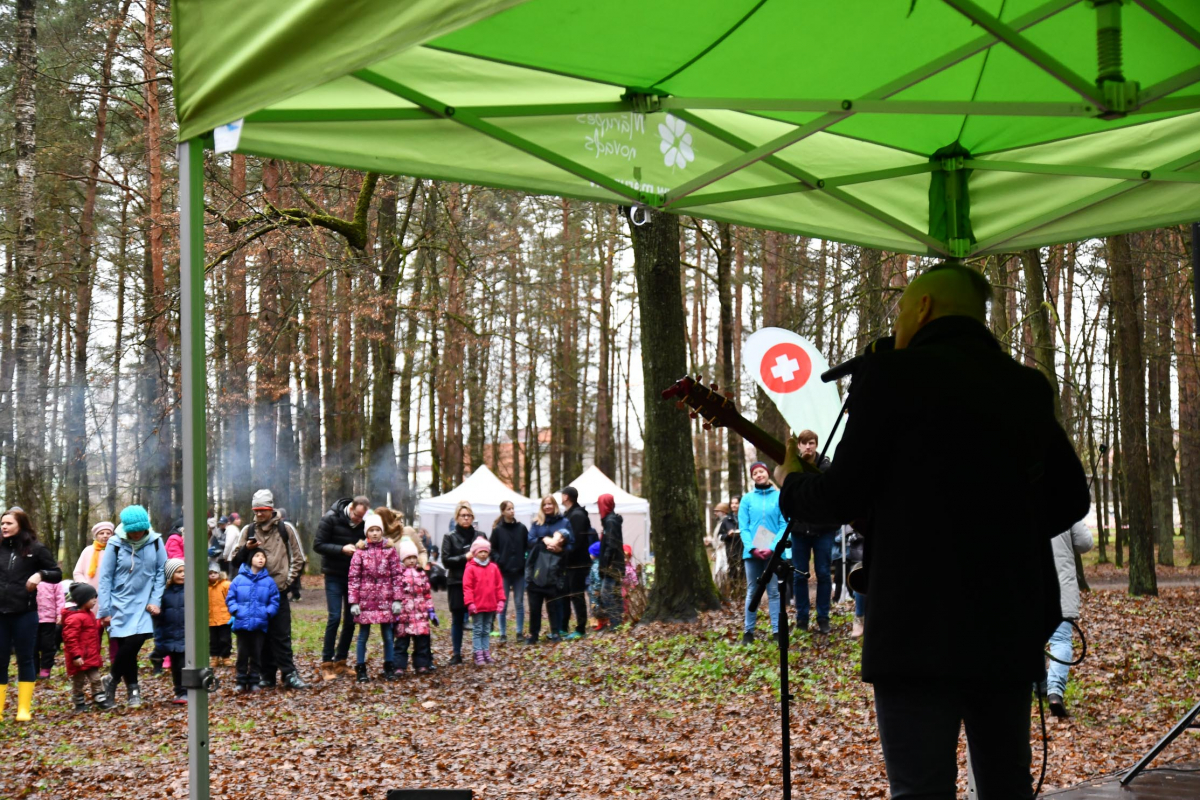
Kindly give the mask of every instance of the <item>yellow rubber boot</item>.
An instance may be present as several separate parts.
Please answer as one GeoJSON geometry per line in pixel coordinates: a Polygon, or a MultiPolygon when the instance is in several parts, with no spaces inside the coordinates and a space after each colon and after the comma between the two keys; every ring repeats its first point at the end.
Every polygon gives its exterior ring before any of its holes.
{"type": "Polygon", "coordinates": [[[31,708],[35,682],[18,682],[18,709],[16,719],[19,722],[27,722],[31,720],[31,708]]]}
{"type": "Polygon", "coordinates": [[[2,717],[5,706],[8,686],[7,684],[0,684],[0,717],[2,717]]]}

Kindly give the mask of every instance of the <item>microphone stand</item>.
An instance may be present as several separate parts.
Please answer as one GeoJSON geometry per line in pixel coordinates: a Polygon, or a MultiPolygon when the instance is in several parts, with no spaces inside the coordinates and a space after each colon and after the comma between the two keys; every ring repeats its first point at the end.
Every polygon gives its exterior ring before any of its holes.
{"type": "MultiPolygon", "coordinates": [[[[778,640],[780,669],[781,743],[782,751],[781,766],[783,782],[783,800],[791,800],[792,779],[791,774],[790,730],[790,703],[793,698],[789,691],[789,654],[790,640],[788,598],[796,571],[790,559],[784,559],[783,554],[793,541],[793,523],[789,520],[787,529],[776,545],[766,568],[757,582],[748,609],[752,614],[756,614],[769,581],[775,579],[780,581],[783,587],[780,593],[780,616],[777,636],[778,640]]],[[[849,391],[826,442],[815,462],[819,465],[824,459],[829,446],[845,414],[849,401],[849,391]]],[[[809,572],[799,571],[805,578],[809,577],[809,572]]]]}

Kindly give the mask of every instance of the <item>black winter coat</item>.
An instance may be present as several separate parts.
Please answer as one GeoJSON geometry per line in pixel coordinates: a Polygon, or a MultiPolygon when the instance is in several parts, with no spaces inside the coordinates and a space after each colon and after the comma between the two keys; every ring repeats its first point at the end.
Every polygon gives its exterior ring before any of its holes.
{"type": "Polygon", "coordinates": [[[590,564],[589,547],[596,541],[596,537],[591,533],[591,524],[588,512],[581,505],[574,505],[564,512],[563,516],[571,526],[574,535],[571,547],[566,554],[566,567],[571,568],[584,568],[590,570],[590,564]]]}
{"type": "Polygon", "coordinates": [[[623,518],[613,511],[601,520],[603,533],[599,558],[599,571],[602,576],[622,580],[624,576],[625,564],[625,557],[623,547],[623,518]]]}
{"type": "Polygon", "coordinates": [[[447,590],[449,605],[452,611],[460,611],[466,608],[463,598],[462,585],[466,566],[469,559],[469,548],[475,539],[485,535],[473,528],[463,528],[456,525],[454,530],[443,538],[441,550],[442,562],[447,571],[447,590]]]}
{"type": "Polygon", "coordinates": [[[33,574],[41,572],[43,582],[54,584],[61,582],[62,572],[46,547],[40,542],[32,543],[28,556],[21,556],[16,547],[17,536],[0,539],[0,614],[20,614],[36,609],[37,591],[27,591],[26,583],[33,574]]]}
{"type": "Polygon", "coordinates": [[[154,637],[156,648],[162,651],[174,653],[185,652],[185,603],[186,593],[184,585],[170,584],[164,590],[159,614],[153,617],[154,637]]]}
{"type": "MultiPolygon", "coordinates": [[[[823,534],[836,532],[839,526],[837,525],[817,525],[795,522],[793,533],[806,536],[815,536],[823,534]]],[[[822,473],[828,470],[831,465],[831,460],[826,456],[818,463],[818,468],[822,473]]]]}
{"type": "Polygon", "coordinates": [[[366,537],[362,522],[353,527],[346,510],[352,502],[352,498],[343,498],[336,501],[332,507],[322,516],[315,535],[313,549],[322,556],[322,573],[348,579],[351,557],[343,552],[343,547],[348,544],[355,544],[366,537]]]}
{"type": "Polygon", "coordinates": [[[866,682],[960,680],[965,675],[975,687],[1033,681],[1043,672],[1042,648],[1062,616],[1050,540],[1086,514],[1090,500],[1083,468],[1054,413],[1054,396],[1044,376],[1005,355],[985,325],[964,316],[937,318],[918,331],[906,349],[875,354],[864,362],[853,381],[848,422],[832,466],[823,474],[793,473],[783,482],[780,509],[788,518],[825,525],[863,520],[869,599],[861,673],[866,682]],[[915,585],[933,576],[950,590],[932,613],[915,585]]]}
{"type": "Polygon", "coordinates": [[[528,536],[528,529],[523,523],[514,520],[511,524],[502,521],[493,529],[490,541],[492,547],[491,558],[497,565],[503,574],[512,577],[518,576],[524,571],[526,564],[526,544],[528,536]]]}

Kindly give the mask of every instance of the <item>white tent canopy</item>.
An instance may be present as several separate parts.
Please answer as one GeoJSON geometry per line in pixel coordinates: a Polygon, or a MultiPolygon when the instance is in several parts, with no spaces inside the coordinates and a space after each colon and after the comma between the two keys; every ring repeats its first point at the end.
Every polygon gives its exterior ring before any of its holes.
{"type": "Polygon", "coordinates": [[[650,526],[648,501],[624,491],[596,466],[591,466],[569,484],[579,492],[578,503],[588,511],[592,521],[592,527],[600,532],[601,526],[597,501],[602,494],[611,494],[615,501],[615,512],[623,517],[623,542],[631,547],[635,557],[642,561],[649,560],[650,553],[649,530],[650,526]]]}
{"type": "Polygon", "coordinates": [[[513,502],[517,520],[529,524],[537,509],[538,501],[523,496],[503,482],[485,465],[481,465],[461,484],[444,494],[420,500],[418,508],[421,526],[428,531],[439,548],[443,537],[448,531],[457,503],[464,500],[470,503],[476,518],[476,528],[490,534],[492,521],[500,514],[500,504],[507,500],[513,502]]]}

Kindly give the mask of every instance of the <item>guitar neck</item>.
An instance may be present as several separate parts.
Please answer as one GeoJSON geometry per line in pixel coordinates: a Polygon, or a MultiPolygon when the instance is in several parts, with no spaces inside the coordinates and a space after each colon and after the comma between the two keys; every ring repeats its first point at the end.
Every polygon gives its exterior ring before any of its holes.
{"type": "Polygon", "coordinates": [[[754,423],[739,414],[732,414],[724,422],[725,426],[732,430],[744,439],[752,444],[773,460],[777,464],[781,464],[785,461],[786,451],[785,445],[754,423]]]}

